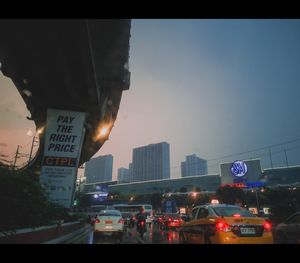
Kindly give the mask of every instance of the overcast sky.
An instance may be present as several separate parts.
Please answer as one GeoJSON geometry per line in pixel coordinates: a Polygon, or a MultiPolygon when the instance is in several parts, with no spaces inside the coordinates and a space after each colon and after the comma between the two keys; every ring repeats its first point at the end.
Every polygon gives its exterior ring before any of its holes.
{"type": "MultiPolygon", "coordinates": [[[[300,165],[300,20],[161,20],[132,20],[130,46],[130,59],[131,85],[128,91],[123,92],[119,113],[109,139],[96,155],[112,154],[114,158],[114,178],[117,174],[117,167],[127,167],[132,159],[132,148],[164,141],[170,143],[171,177],[180,177],[180,163],[188,155],[195,153],[200,157],[208,160],[208,173],[216,173],[220,162],[261,157],[263,169],[270,166],[269,148],[255,150],[267,146],[271,146],[273,166],[286,166],[285,148],[289,165],[300,165]],[[228,155],[233,155],[226,158],[220,158],[228,155]],[[236,154],[250,151],[246,154],[236,154]]],[[[18,144],[30,144],[31,140],[26,134],[28,129],[34,129],[33,123],[25,119],[30,115],[10,80],[0,75],[0,154],[10,153],[16,150],[18,144]]]]}

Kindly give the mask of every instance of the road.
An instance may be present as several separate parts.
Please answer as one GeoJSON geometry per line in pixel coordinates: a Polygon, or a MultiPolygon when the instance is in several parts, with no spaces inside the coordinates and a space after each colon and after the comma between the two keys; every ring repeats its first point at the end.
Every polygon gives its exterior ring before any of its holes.
{"type": "Polygon", "coordinates": [[[127,228],[124,233],[123,238],[121,242],[114,237],[108,236],[94,238],[93,231],[93,226],[87,226],[85,231],[81,234],[67,241],[66,243],[73,244],[179,244],[179,238],[177,230],[170,230],[166,231],[158,229],[157,225],[152,225],[149,227],[147,227],[147,231],[144,235],[143,240],[138,234],[135,227],[133,228],[127,228]]]}

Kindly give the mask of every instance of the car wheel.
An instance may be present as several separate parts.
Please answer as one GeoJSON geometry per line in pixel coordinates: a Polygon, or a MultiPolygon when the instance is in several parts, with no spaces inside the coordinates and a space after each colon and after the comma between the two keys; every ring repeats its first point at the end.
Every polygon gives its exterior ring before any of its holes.
{"type": "Polygon", "coordinates": [[[205,235],[204,238],[204,244],[211,244],[211,241],[208,235],[205,235]]]}
{"type": "Polygon", "coordinates": [[[282,244],[286,244],[287,243],[287,239],[285,234],[282,232],[278,232],[276,236],[276,243],[282,244]]]}
{"type": "Polygon", "coordinates": [[[179,238],[180,244],[187,244],[187,242],[184,235],[182,231],[180,231],[179,234],[179,238]]]}

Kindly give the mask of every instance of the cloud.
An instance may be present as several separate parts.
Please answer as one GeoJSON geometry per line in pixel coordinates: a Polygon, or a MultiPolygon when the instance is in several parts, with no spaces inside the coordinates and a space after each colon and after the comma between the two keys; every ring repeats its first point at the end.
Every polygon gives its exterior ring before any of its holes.
{"type": "Polygon", "coordinates": [[[7,147],[8,145],[6,143],[0,142],[0,147],[7,147]]]}

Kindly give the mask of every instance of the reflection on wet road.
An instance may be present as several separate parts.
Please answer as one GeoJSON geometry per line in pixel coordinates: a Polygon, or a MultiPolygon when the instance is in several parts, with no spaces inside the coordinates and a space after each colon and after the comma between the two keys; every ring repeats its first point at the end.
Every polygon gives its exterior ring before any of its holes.
{"type": "Polygon", "coordinates": [[[87,231],[82,235],[78,238],[73,239],[72,243],[83,244],[179,244],[179,237],[178,233],[175,229],[166,231],[159,229],[157,225],[152,225],[149,227],[147,227],[147,231],[144,235],[143,240],[140,236],[135,227],[133,228],[126,228],[122,240],[118,240],[116,237],[103,235],[95,237],[94,236],[92,227],[88,227],[87,231]]]}

